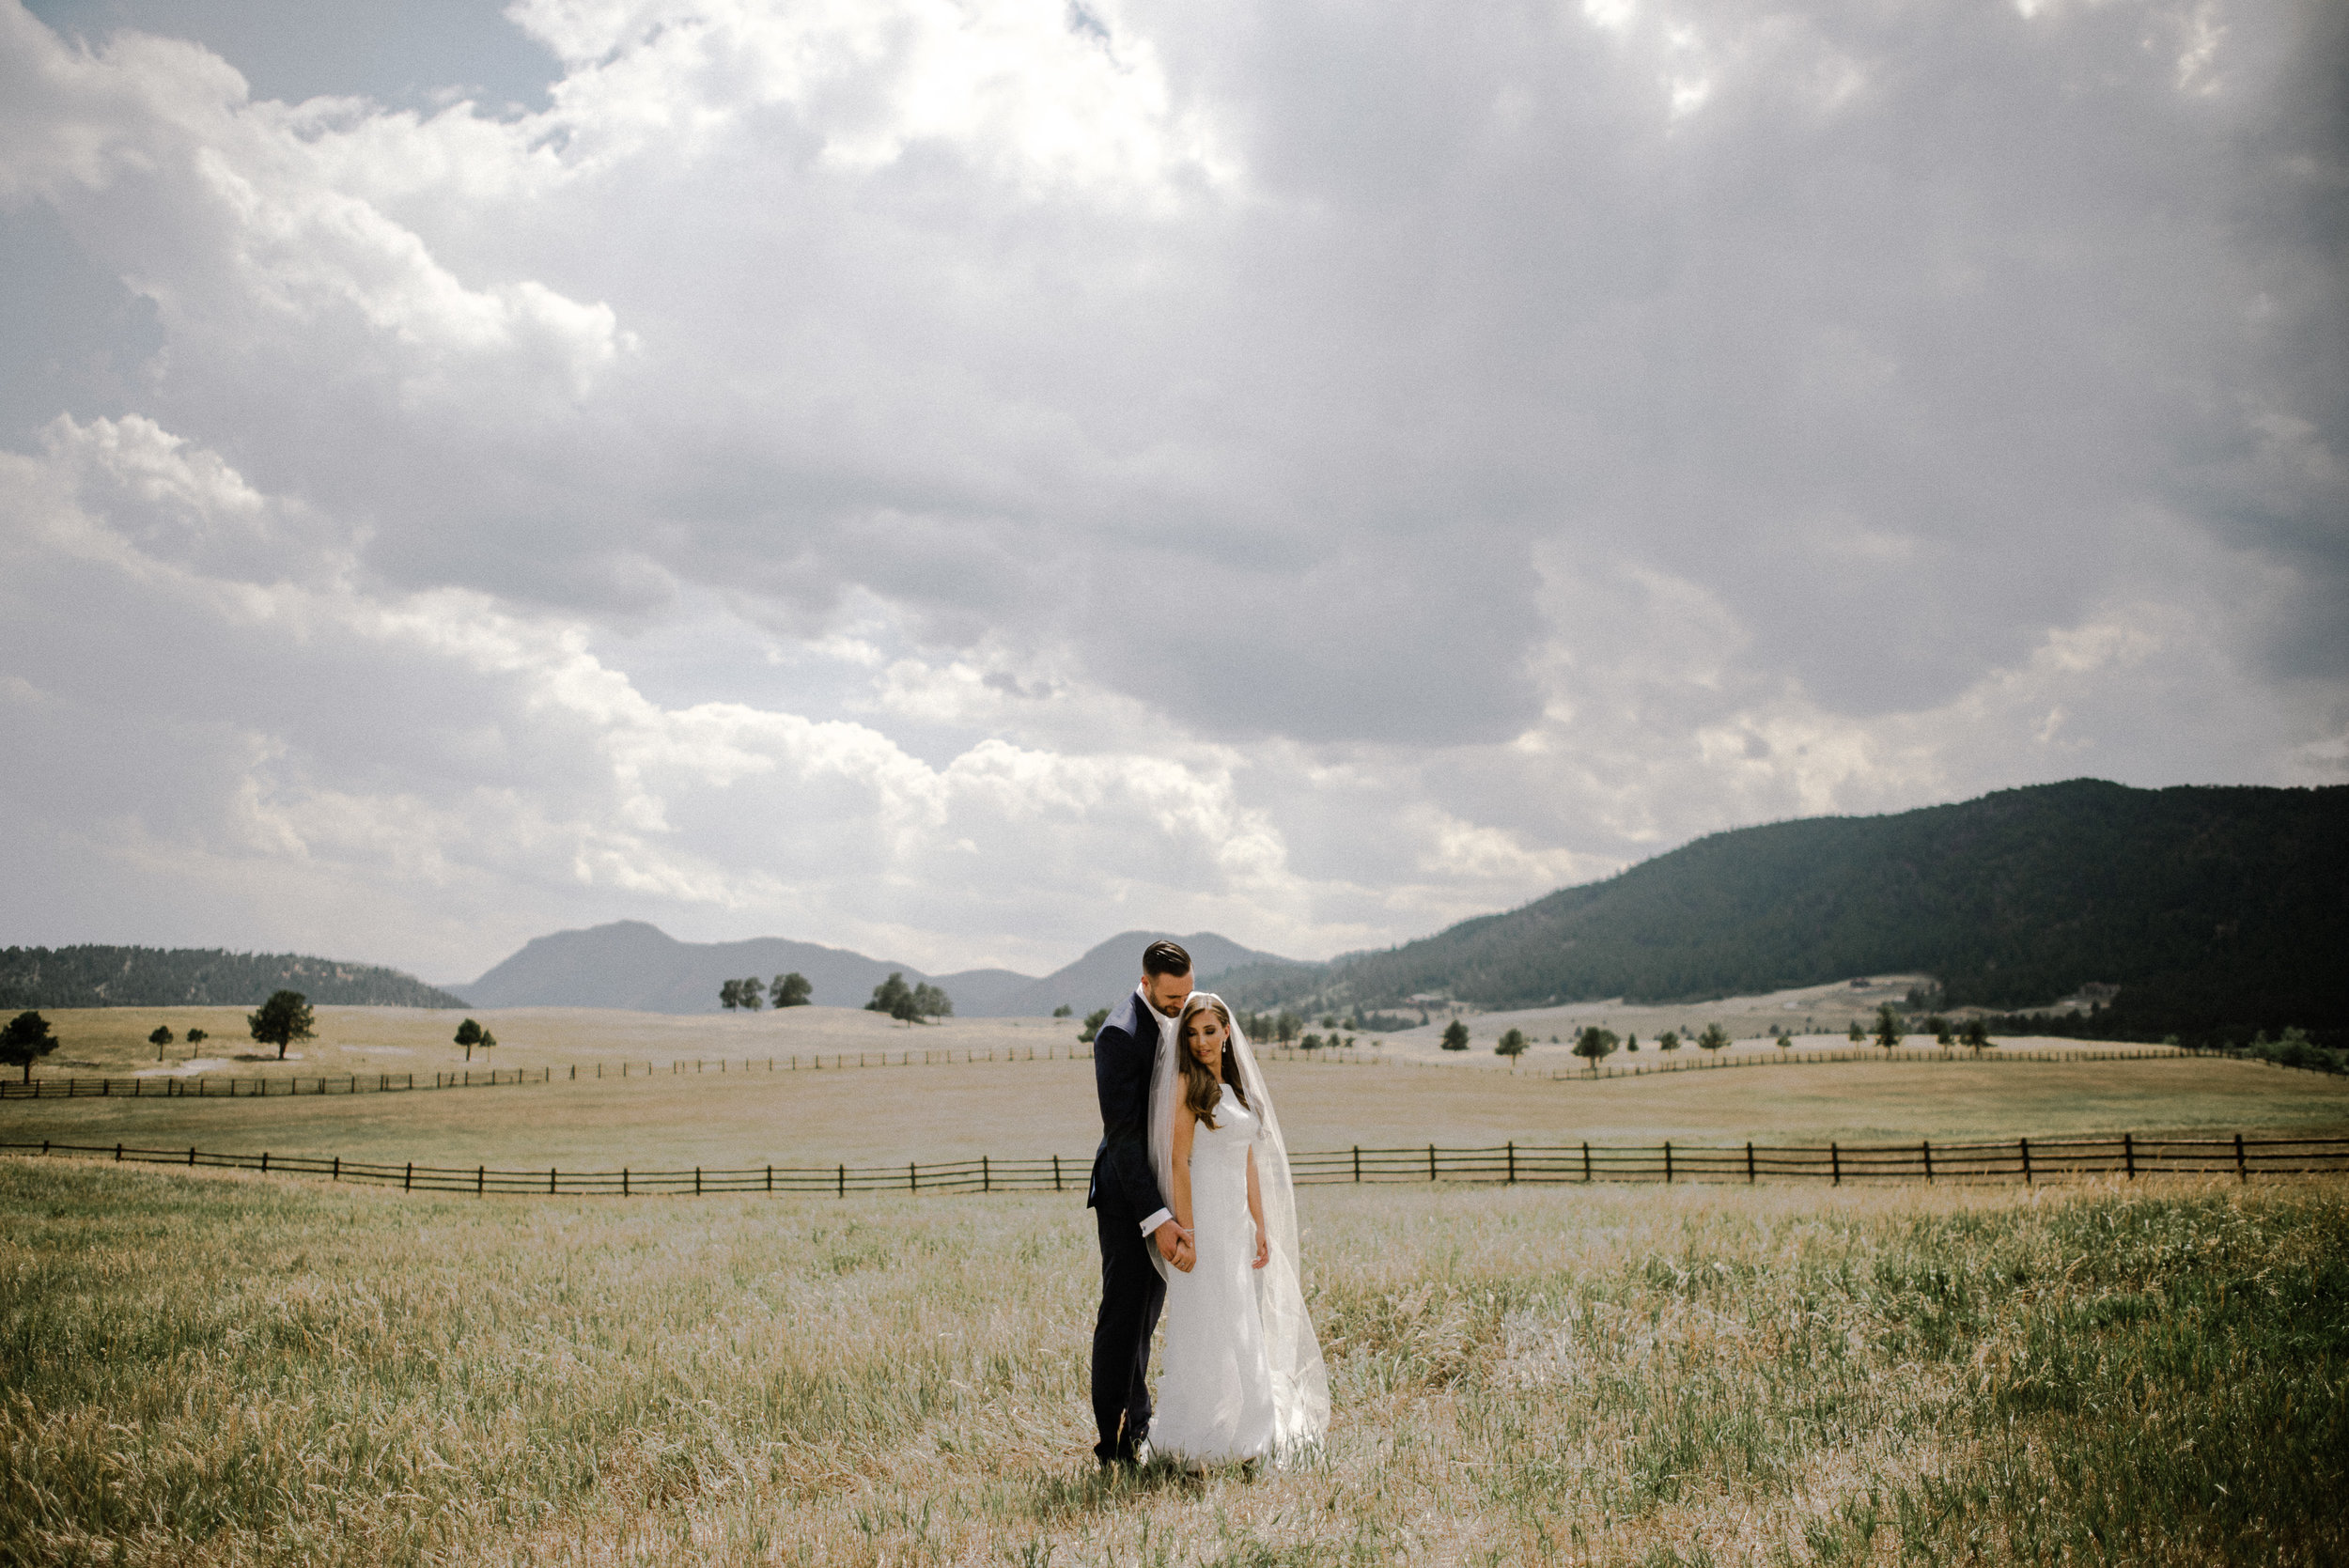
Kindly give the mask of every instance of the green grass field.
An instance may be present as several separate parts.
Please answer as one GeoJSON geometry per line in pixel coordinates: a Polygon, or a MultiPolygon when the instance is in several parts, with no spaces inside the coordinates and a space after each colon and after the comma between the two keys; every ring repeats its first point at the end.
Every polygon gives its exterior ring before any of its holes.
{"type": "Polygon", "coordinates": [[[1288,1473],[1100,1482],[1091,1467],[1083,1383],[1095,1256],[1075,1199],[450,1200],[244,1176],[0,1160],[0,1560],[12,1563],[1291,1563],[1350,1562],[2327,1564],[2348,1553],[2349,1205],[2338,1185],[2074,1187],[2066,1189],[1311,1188],[1302,1195],[1312,1297],[1331,1364],[1336,1413],[1324,1461],[1288,1473]]]}

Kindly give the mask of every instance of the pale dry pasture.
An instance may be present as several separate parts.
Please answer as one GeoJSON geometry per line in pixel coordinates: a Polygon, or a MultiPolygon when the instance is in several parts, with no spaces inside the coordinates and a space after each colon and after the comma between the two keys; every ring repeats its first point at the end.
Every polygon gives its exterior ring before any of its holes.
{"type": "Polygon", "coordinates": [[[0,1161],[0,1348],[8,1395],[0,1424],[0,1560],[28,1563],[1459,1563],[2336,1562],[2349,1545],[2339,1499],[2349,1439],[2349,1205],[2339,1185],[2088,1184],[2065,1188],[1350,1188],[1302,1192],[1311,1296],[1330,1358],[1336,1413],[1325,1453],[1289,1471],[1102,1480],[1092,1467],[1083,1380],[1096,1256],[1087,1215],[1071,1197],[632,1200],[450,1199],[244,1176],[0,1161]]]}
{"type": "MultiPolygon", "coordinates": [[[[523,1170],[709,1169],[1062,1157],[1082,1170],[1099,1133],[1091,1062],[1000,1057],[991,1063],[813,1071],[717,1070],[638,1077],[438,1091],[227,1099],[98,1097],[0,1102],[0,1140],[168,1148],[523,1170]]],[[[2186,1132],[2349,1133],[2349,1080],[2237,1060],[2166,1058],[2103,1062],[1874,1062],[1798,1063],[1609,1079],[1522,1078],[1406,1065],[1290,1060],[1266,1063],[1292,1150],[1594,1142],[1844,1143],[2186,1132]]]]}

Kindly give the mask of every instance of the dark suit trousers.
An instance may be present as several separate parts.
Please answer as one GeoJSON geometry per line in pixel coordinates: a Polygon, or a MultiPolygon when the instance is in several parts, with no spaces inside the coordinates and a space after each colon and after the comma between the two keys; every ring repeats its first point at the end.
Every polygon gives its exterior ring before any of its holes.
{"type": "Polygon", "coordinates": [[[1151,1413],[1146,1374],[1151,1339],[1162,1307],[1166,1285],[1149,1257],[1154,1243],[1140,1232],[1141,1215],[1128,1215],[1122,1207],[1105,1203],[1095,1210],[1102,1261],[1102,1297],[1094,1339],[1091,1372],[1091,1396],[1100,1439],[1094,1452],[1103,1462],[1131,1458],[1146,1434],[1151,1413]]]}

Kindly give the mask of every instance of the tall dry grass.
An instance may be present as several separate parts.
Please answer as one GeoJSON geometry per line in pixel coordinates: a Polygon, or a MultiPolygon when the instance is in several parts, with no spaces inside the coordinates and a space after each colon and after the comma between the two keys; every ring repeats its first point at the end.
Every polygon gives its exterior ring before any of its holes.
{"type": "Polygon", "coordinates": [[[2330,1563],[2349,1556],[2341,1494],[2349,1439],[2349,1207],[2339,1186],[1839,1191],[1802,1188],[1336,1189],[1303,1193],[1314,1297],[1332,1367],[1337,1417],[1322,1461],[1285,1474],[1099,1478],[1091,1466],[1083,1384],[1095,1253],[1073,1199],[773,1201],[437,1200],[311,1185],[2,1162],[0,1178],[0,1561],[15,1563],[743,1563],[1895,1562],[2330,1563]]]}

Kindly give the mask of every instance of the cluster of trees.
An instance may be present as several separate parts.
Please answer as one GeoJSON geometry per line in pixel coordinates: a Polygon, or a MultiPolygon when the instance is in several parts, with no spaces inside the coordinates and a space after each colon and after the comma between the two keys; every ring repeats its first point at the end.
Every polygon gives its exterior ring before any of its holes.
{"type": "MultiPolygon", "coordinates": [[[[157,1061],[163,1061],[164,1049],[174,1041],[173,1032],[166,1025],[159,1025],[148,1037],[148,1043],[156,1046],[158,1050],[157,1061]]],[[[199,1026],[191,1026],[187,1031],[185,1036],[186,1043],[191,1047],[196,1046],[208,1037],[206,1031],[199,1026]]]]}
{"type": "MultiPolygon", "coordinates": [[[[1978,1015],[1959,1026],[1939,1014],[1930,1014],[1922,1021],[1921,1032],[1932,1034],[1939,1046],[1949,1047],[1962,1044],[1978,1053],[1993,1044],[1991,1026],[1985,1018],[1978,1015]]],[[[1889,1050],[1902,1044],[1907,1031],[1903,1009],[1888,1001],[1877,1008],[1872,1030],[1854,1018],[1849,1025],[1848,1037],[1855,1045],[1871,1040],[1889,1050]]]]}
{"type": "Polygon", "coordinates": [[[902,1022],[927,1021],[953,1016],[952,1001],[941,989],[926,982],[910,986],[906,984],[901,971],[893,971],[883,983],[876,986],[864,1009],[884,1014],[902,1022]]]}
{"type": "Polygon", "coordinates": [[[813,985],[803,974],[793,971],[774,976],[770,983],[754,976],[724,981],[720,987],[720,1001],[723,1009],[757,1011],[771,1000],[771,1005],[777,1009],[811,1004],[813,985]]]}
{"type": "Polygon", "coordinates": [[[460,1023],[454,1035],[454,1042],[465,1048],[465,1060],[469,1063],[475,1048],[488,1052],[498,1045],[494,1034],[469,1017],[460,1023]]]}

